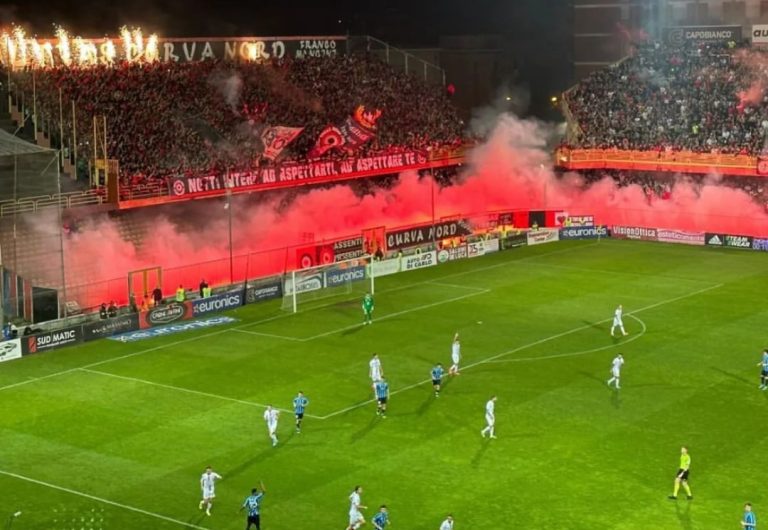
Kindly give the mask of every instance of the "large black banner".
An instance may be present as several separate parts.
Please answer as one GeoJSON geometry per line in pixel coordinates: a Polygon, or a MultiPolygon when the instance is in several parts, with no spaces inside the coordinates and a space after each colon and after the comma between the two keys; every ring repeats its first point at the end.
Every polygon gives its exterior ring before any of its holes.
{"type": "Polygon", "coordinates": [[[170,179],[169,195],[178,197],[216,191],[223,191],[229,188],[233,190],[253,190],[274,187],[280,184],[294,182],[306,183],[327,181],[339,177],[347,177],[357,174],[373,171],[389,171],[395,173],[425,164],[428,158],[422,153],[409,151],[337,160],[321,160],[305,163],[288,163],[273,165],[242,173],[231,173],[228,180],[226,175],[219,174],[195,177],[181,177],[170,179]]]}
{"type": "Polygon", "coordinates": [[[267,283],[260,283],[250,286],[246,289],[245,303],[247,304],[260,302],[282,297],[282,283],[280,279],[274,279],[276,280],[271,280],[267,283]]]}
{"type": "Polygon", "coordinates": [[[139,329],[139,315],[135,314],[123,315],[95,322],[84,324],[82,328],[84,341],[89,341],[111,336],[112,335],[132,331],[139,329]]]}
{"type": "Polygon", "coordinates": [[[716,233],[705,233],[705,244],[708,246],[713,246],[737,248],[751,249],[753,245],[753,238],[750,236],[735,235],[716,233]]]}
{"type": "Polygon", "coordinates": [[[402,230],[386,231],[387,250],[395,250],[416,246],[443,239],[471,235],[473,231],[471,226],[467,220],[442,221],[433,225],[424,225],[402,230]]]}
{"type": "Polygon", "coordinates": [[[345,54],[346,46],[344,37],[308,37],[290,38],[268,37],[248,37],[235,39],[160,39],[159,46],[160,60],[166,62],[184,62],[221,59],[226,60],[263,61],[274,59],[293,58],[298,59],[310,57],[332,57],[345,54]]]}
{"type": "Polygon", "coordinates": [[[57,349],[64,346],[75,344],[82,341],[82,326],[76,326],[48,332],[38,333],[38,334],[26,336],[22,338],[22,350],[23,354],[30,354],[50,350],[57,349]]]}
{"type": "Polygon", "coordinates": [[[742,26],[683,26],[681,27],[675,27],[665,28],[664,33],[664,40],[667,44],[678,47],[690,43],[721,42],[725,43],[732,41],[737,42],[742,39],[742,26]]]}

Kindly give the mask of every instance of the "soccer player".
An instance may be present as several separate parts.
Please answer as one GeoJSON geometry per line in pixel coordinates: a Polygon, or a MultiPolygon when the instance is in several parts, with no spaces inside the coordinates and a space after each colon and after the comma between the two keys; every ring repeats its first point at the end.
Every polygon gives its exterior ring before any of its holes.
{"type": "Polygon", "coordinates": [[[360,495],[363,491],[361,486],[356,486],[353,491],[349,496],[350,501],[349,520],[349,525],[346,530],[356,530],[365,524],[365,520],[361,512],[361,510],[368,508],[361,504],[361,499],[360,495]]]}
{"type": "Polygon", "coordinates": [[[432,368],[431,373],[432,382],[436,397],[439,397],[441,388],[441,383],[444,371],[442,365],[439,363],[432,368]]]}
{"type": "Polygon", "coordinates": [[[620,390],[620,372],[621,368],[624,363],[624,360],[621,354],[619,354],[613,359],[612,364],[611,373],[612,377],[607,381],[608,386],[611,386],[612,383],[615,382],[615,388],[620,390]]]}
{"type": "Polygon", "coordinates": [[[453,530],[454,523],[453,518],[451,514],[448,514],[445,520],[442,522],[439,530],[453,530]]]}
{"type": "Polygon", "coordinates": [[[755,530],[756,526],[756,517],[752,509],[751,503],[746,503],[744,507],[744,512],[743,517],[741,523],[742,528],[746,530],[755,530]]]}
{"type": "Polygon", "coordinates": [[[248,514],[246,530],[250,530],[253,524],[257,530],[260,530],[260,515],[261,503],[265,492],[265,488],[262,481],[260,482],[261,492],[256,488],[251,489],[251,495],[246,498],[240,510],[247,509],[248,514]]]}
{"type": "Polygon", "coordinates": [[[274,448],[278,443],[278,439],[276,435],[276,432],[278,424],[279,411],[275,409],[270,405],[268,405],[265,411],[263,416],[268,428],[268,432],[271,439],[274,448]]]}
{"type": "Polygon", "coordinates": [[[372,324],[372,314],[374,310],[374,301],[373,297],[370,293],[366,293],[363,299],[362,303],[362,307],[364,315],[364,325],[372,324]]]}
{"type": "Polygon", "coordinates": [[[627,334],[624,328],[622,319],[623,313],[623,308],[621,304],[616,308],[614,313],[613,322],[611,329],[611,336],[614,336],[614,332],[615,328],[619,328],[623,336],[626,336],[627,334]]]}
{"type": "Polygon", "coordinates": [[[215,481],[223,478],[220,475],[213,471],[211,466],[208,466],[202,475],[200,481],[202,492],[202,499],[198,506],[201,511],[205,507],[206,511],[206,515],[210,516],[213,500],[215,497],[215,481]]]}
{"type": "Polygon", "coordinates": [[[379,512],[376,513],[372,519],[372,522],[376,530],[384,530],[389,522],[389,518],[388,511],[386,505],[381,505],[379,512]]]}
{"type": "Polygon", "coordinates": [[[293,399],[293,403],[296,421],[296,429],[297,433],[301,433],[301,425],[304,415],[304,411],[310,401],[304,396],[303,392],[299,391],[297,397],[293,399]]]}
{"type": "Polygon", "coordinates": [[[389,396],[389,386],[385,379],[382,378],[374,384],[374,386],[377,402],[377,415],[381,416],[382,418],[386,418],[387,403],[389,396]]]}
{"type": "Polygon", "coordinates": [[[454,375],[459,375],[459,365],[461,356],[460,349],[461,349],[459,337],[459,333],[456,332],[453,340],[451,358],[452,356],[452,364],[449,370],[449,374],[454,375]]]}
{"type": "Polygon", "coordinates": [[[676,500],[681,483],[686,492],[688,501],[693,499],[693,497],[688,483],[689,471],[691,459],[686,446],[681,447],[680,467],[676,475],[675,479],[673,495],[669,496],[669,499],[676,500]]]}
{"type": "Polygon", "coordinates": [[[383,379],[383,372],[381,362],[378,356],[378,354],[374,353],[370,362],[369,363],[369,375],[374,385],[379,380],[383,379]]]}
{"type": "Polygon", "coordinates": [[[487,432],[492,440],[496,438],[494,433],[495,423],[495,403],[497,398],[494,394],[489,400],[486,404],[485,411],[485,417],[487,425],[484,429],[481,430],[481,436],[485,437],[487,432]]]}
{"type": "Polygon", "coordinates": [[[761,383],[759,389],[764,390],[768,389],[768,349],[764,349],[762,356],[762,360],[756,365],[762,367],[761,374],[761,383]]]}

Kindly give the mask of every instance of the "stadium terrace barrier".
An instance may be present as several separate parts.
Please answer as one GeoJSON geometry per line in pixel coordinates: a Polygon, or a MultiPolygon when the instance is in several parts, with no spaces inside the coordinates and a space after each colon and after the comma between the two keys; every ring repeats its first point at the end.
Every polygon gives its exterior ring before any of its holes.
{"type": "Polygon", "coordinates": [[[679,172],[699,174],[708,174],[714,170],[726,175],[747,176],[768,176],[768,160],[755,156],[739,154],[725,154],[699,153],[684,151],[644,151],[609,149],[582,149],[562,147],[555,152],[555,166],[567,170],[600,169],[614,169],[652,171],[679,172]]]}
{"type": "MultiPolygon", "coordinates": [[[[464,162],[466,151],[470,145],[456,147],[448,147],[427,152],[415,151],[400,151],[386,152],[340,160],[319,160],[303,163],[291,162],[263,167],[253,171],[224,174],[217,174],[172,178],[166,187],[161,186],[147,187],[140,190],[121,188],[115,195],[120,197],[119,208],[124,209],[204,198],[224,196],[227,192],[244,193],[281,189],[401,173],[405,171],[435,169],[454,166],[464,162]]],[[[120,186],[116,179],[108,185],[120,186]]]]}
{"type": "Polygon", "coordinates": [[[48,208],[62,207],[63,208],[72,208],[82,206],[106,204],[107,200],[105,195],[97,190],[86,190],[88,191],[63,193],[59,194],[28,197],[15,200],[8,200],[0,201],[0,218],[24,213],[35,212],[48,208]]]}

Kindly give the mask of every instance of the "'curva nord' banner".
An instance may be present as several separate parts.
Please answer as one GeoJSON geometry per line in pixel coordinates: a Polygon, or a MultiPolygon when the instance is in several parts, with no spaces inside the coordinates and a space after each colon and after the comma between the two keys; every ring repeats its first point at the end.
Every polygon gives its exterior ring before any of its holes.
{"type": "Polygon", "coordinates": [[[343,177],[371,171],[390,170],[394,173],[425,164],[428,158],[421,152],[409,151],[340,160],[318,160],[306,163],[287,163],[264,167],[248,172],[230,173],[228,187],[226,174],[218,174],[196,177],[179,177],[171,179],[169,183],[169,195],[179,197],[229,189],[236,191],[257,190],[261,188],[269,188],[284,183],[305,183],[330,181],[335,177],[343,177]]]}
{"type": "Polygon", "coordinates": [[[401,230],[387,231],[386,234],[387,249],[394,250],[416,246],[438,240],[469,235],[473,233],[472,228],[468,221],[462,220],[447,221],[439,222],[433,225],[424,225],[401,230]]]}

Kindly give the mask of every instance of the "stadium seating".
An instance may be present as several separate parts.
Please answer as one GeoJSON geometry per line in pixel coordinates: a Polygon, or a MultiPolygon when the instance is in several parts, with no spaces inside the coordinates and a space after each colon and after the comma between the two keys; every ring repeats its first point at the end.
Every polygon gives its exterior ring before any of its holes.
{"type": "Polygon", "coordinates": [[[690,45],[683,48],[670,48],[654,43],[637,45],[631,56],[614,66],[594,73],[565,94],[566,102],[582,134],[572,147],[647,150],[685,150],[703,153],[716,152],[725,153],[758,154],[763,148],[768,128],[768,98],[765,94],[765,77],[766,51],[749,48],[735,43],[690,45]]]}
{"type": "MultiPolygon", "coordinates": [[[[64,138],[70,138],[72,132],[71,101],[75,101],[78,152],[81,157],[93,157],[93,116],[107,116],[107,147],[109,157],[119,159],[122,183],[132,187],[162,185],[167,176],[242,167],[255,162],[259,144],[253,140],[258,124],[306,127],[303,133],[290,147],[290,158],[300,159],[306,155],[325,126],[342,123],[359,104],[382,110],[377,137],[364,148],[370,152],[399,147],[422,148],[460,141],[463,125],[442,87],[429,86],[395,70],[377,60],[359,56],[333,57],[280,62],[235,64],[216,61],[68,68],[48,69],[36,72],[37,111],[52,125],[49,130],[58,131],[60,90],[63,103],[64,138]]],[[[19,74],[17,81],[25,93],[31,94],[31,74],[19,74]]]]}

